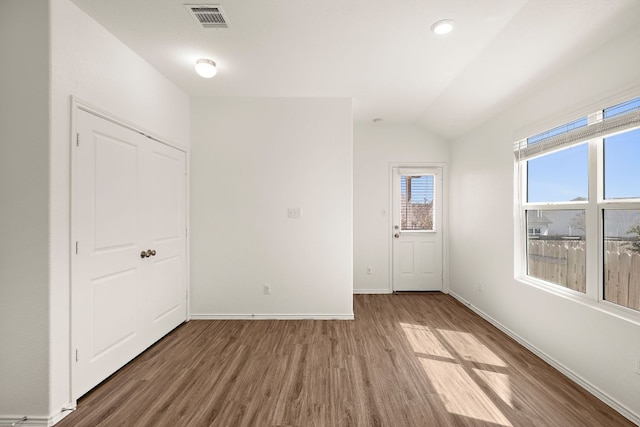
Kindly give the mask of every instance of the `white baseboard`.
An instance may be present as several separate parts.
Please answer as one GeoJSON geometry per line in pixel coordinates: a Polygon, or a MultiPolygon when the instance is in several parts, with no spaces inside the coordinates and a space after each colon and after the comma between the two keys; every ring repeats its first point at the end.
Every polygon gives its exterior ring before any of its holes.
{"type": "Polygon", "coordinates": [[[391,294],[392,292],[391,290],[385,289],[354,289],[352,294],[391,294]]]}
{"type": "Polygon", "coordinates": [[[7,427],[11,426],[20,427],[48,427],[53,425],[52,419],[47,417],[36,417],[25,415],[18,417],[4,416],[0,416],[0,427],[7,427]]]}
{"type": "Polygon", "coordinates": [[[347,315],[329,314],[195,314],[191,313],[190,320],[354,320],[354,314],[347,315]]]}
{"type": "Polygon", "coordinates": [[[640,426],[640,415],[635,413],[625,406],[617,401],[594,385],[532,344],[512,331],[508,328],[451,290],[450,295],[497,328],[526,348],[540,358],[552,366],[564,375],[625,417],[632,422],[640,426]]]}
{"type": "Polygon", "coordinates": [[[3,427],[7,426],[24,427],[39,427],[43,426],[46,427],[50,426],[50,418],[46,417],[26,416],[19,416],[15,417],[7,416],[0,416],[0,426],[3,427]]]}
{"type": "Polygon", "coordinates": [[[49,417],[37,416],[0,416],[0,427],[8,427],[12,426],[19,427],[50,427],[56,424],[75,410],[76,405],[75,404],[69,404],[68,408],[63,408],[57,413],[49,417]]]}

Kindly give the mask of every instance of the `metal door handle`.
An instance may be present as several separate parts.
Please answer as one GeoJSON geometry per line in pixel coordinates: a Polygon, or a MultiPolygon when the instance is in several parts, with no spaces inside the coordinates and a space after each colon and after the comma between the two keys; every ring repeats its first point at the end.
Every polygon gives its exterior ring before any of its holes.
{"type": "Polygon", "coordinates": [[[400,233],[395,233],[394,236],[395,238],[399,238],[400,237],[400,233]]]}
{"type": "Polygon", "coordinates": [[[140,255],[141,257],[142,258],[154,256],[156,255],[156,250],[153,250],[149,249],[146,251],[142,251],[140,255]]]}

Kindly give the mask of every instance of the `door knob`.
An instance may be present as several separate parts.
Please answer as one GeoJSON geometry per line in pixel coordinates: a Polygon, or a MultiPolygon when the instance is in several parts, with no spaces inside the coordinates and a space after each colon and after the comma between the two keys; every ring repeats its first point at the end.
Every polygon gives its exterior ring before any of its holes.
{"type": "Polygon", "coordinates": [[[140,255],[141,257],[142,258],[154,256],[156,255],[156,250],[153,250],[149,249],[146,251],[142,251],[140,255]]]}
{"type": "Polygon", "coordinates": [[[400,233],[395,233],[394,236],[395,238],[399,238],[400,237],[400,233]]]}

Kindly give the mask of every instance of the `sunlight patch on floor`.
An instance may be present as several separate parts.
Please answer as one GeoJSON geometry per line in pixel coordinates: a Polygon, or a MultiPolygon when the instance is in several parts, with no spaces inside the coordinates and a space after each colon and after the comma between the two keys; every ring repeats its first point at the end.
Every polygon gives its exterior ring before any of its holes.
{"type": "Polygon", "coordinates": [[[428,376],[443,402],[447,410],[451,413],[504,426],[513,426],[509,421],[469,375],[462,366],[454,363],[439,361],[426,358],[419,358],[425,372],[428,376]]]}
{"type": "Polygon", "coordinates": [[[472,334],[465,332],[454,331],[438,329],[437,331],[443,336],[448,343],[462,359],[472,362],[497,366],[502,367],[508,366],[496,355],[483,344],[472,334]]]}
{"type": "Polygon", "coordinates": [[[445,348],[438,337],[425,326],[401,323],[400,324],[414,352],[437,357],[447,358],[453,360],[452,356],[445,348]]]}
{"type": "Polygon", "coordinates": [[[491,389],[500,399],[513,409],[512,392],[509,375],[500,373],[477,369],[473,370],[491,389]]]}

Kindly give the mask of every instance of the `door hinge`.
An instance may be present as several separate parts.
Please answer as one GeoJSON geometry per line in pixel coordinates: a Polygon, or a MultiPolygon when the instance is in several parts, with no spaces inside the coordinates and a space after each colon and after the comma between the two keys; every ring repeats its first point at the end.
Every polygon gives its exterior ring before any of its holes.
{"type": "Polygon", "coordinates": [[[78,132],[76,135],[76,145],[79,146],[80,142],[80,136],[78,132]]]}
{"type": "Polygon", "coordinates": [[[79,252],[79,243],[77,240],[75,243],[75,254],[78,254],[79,252]]]}
{"type": "Polygon", "coordinates": [[[75,349],[75,361],[78,362],[79,360],[79,353],[78,349],[75,349]]]}
{"type": "Polygon", "coordinates": [[[189,292],[187,289],[186,294],[186,298],[188,301],[189,297],[189,292]]]}

